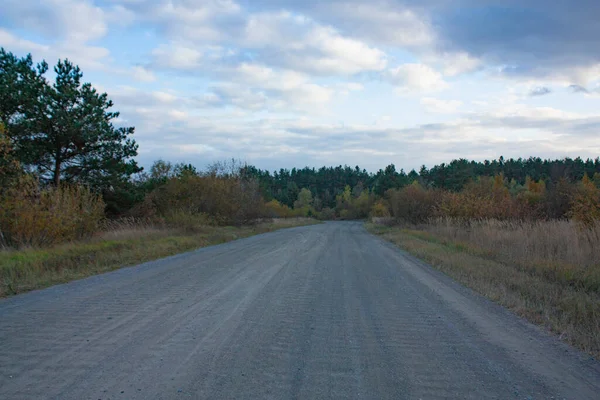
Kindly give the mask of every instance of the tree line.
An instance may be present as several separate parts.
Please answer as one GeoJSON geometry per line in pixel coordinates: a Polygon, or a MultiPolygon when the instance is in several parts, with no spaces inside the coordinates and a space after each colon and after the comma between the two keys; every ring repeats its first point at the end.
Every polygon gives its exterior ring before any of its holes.
{"type": "MultiPolygon", "coordinates": [[[[414,169],[407,173],[402,168],[399,172],[393,163],[373,174],[358,167],[341,166],[333,167],[290,169],[281,169],[272,173],[248,165],[244,170],[244,174],[258,180],[262,195],[268,201],[273,200],[292,208],[302,188],[310,191],[316,209],[335,208],[339,198],[349,186],[352,195],[358,198],[363,191],[382,199],[391,190],[398,190],[417,183],[423,188],[454,192],[461,192],[475,181],[500,176],[512,193],[516,193],[531,182],[542,182],[546,191],[550,193],[563,190],[565,185],[574,184],[583,180],[585,176],[590,177],[596,185],[600,185],[600,158],[584,160],[578,157],[574,159],[568,158],[554,160],[542,159],[538,157],[504,159],[501,155],[497,160],[471,161],[464,159],[455,160],[428,168],[423,165],[417,173],[414,169]]],[[[563,217],[558,210],[552,217],[563,217]]]]}

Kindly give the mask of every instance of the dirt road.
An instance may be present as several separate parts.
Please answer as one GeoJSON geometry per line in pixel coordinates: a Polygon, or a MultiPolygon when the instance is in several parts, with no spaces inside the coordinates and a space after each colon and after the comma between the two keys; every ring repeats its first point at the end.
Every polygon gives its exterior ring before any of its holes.
{"type": "Polygon", "coordinates": [[[390,245],[367,233],[360,223],[338,222],[273,232],[10,298],[0,301],[0,399],[327,399],[334,398],[447,399],[452,398],[493,399],[600,399],[600,363],[572,349],[390,245]]]}

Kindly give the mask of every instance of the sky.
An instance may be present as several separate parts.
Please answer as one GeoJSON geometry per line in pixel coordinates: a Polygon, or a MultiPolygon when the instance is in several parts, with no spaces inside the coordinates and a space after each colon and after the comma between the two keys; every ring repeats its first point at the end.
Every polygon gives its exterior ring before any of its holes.
{"type": "Polygon", "coordinates": [[[203,166],[217,160],[236,158],[265,169],[354,164],[373,172],[391,163],[407,170],[463,158],[476,160],[534,156],[549,158],[600,156],[600,12],[599,0],[389,0],[385,1],[331,0],[44,0],[4,0],[0,20],[0,46],[21,56],[30,52],[36,61],[46,60],[51,65],[66,57],[81,67],[86,80],[110,96],[121,115],[115,125],[135,126],[141,166],[149,166],[157,158],[203,166]]]}

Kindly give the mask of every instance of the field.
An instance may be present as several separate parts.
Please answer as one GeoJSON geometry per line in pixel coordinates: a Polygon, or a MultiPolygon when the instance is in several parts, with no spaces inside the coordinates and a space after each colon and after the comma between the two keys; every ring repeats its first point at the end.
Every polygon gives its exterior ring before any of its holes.
{"type": "Polygon", "coordinates": [[[571,221],[541,221],[529,223],[503,222],[493,220],[465,223],[450,219],[439,219],[426,224],[409,227],[388,226],[371,223],[367,224],[368,229],[434,266],[463,284],[535,323],[543,326],[558,334],[562,339],[596,356],[600,356],[600,244],[600,223],[584,228],[571,221]]]}

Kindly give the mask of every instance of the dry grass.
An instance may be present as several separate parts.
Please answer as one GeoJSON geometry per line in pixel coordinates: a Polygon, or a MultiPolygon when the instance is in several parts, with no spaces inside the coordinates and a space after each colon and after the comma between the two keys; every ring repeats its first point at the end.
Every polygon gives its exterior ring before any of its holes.
{"type": "Polygon", "coordinates": [[[264,220],[251,226],[234,227],[226,226],[200,226],[192,232],[188,230],[178,230],[138,220],[125,220],[109,222],[99,234],[87,241],[69,243],[45,249],[23,249],[16,251],[0,251],[0,298],[74,280],[128,266],[207,246],[226,242],[253,235],[290,227],[314,224],[319,221],[305,218],[281,220],[264,220]]]}
{"type": "Polygon", "coordinates": [[[437,220],[429,224],[410,229],[372,224],[367,226],[369,230],[389,240],[485,296],[505,306],[535,323],[542,325],[559,334],[562,339],[596,356],[600,356],[600,248],[599,244],[600,224],[588,229],[582,229],[569,221],[556,221],[525,223],[514,223],[494,221],[473,222],[466,224],[450,220],[437,220]]]}

